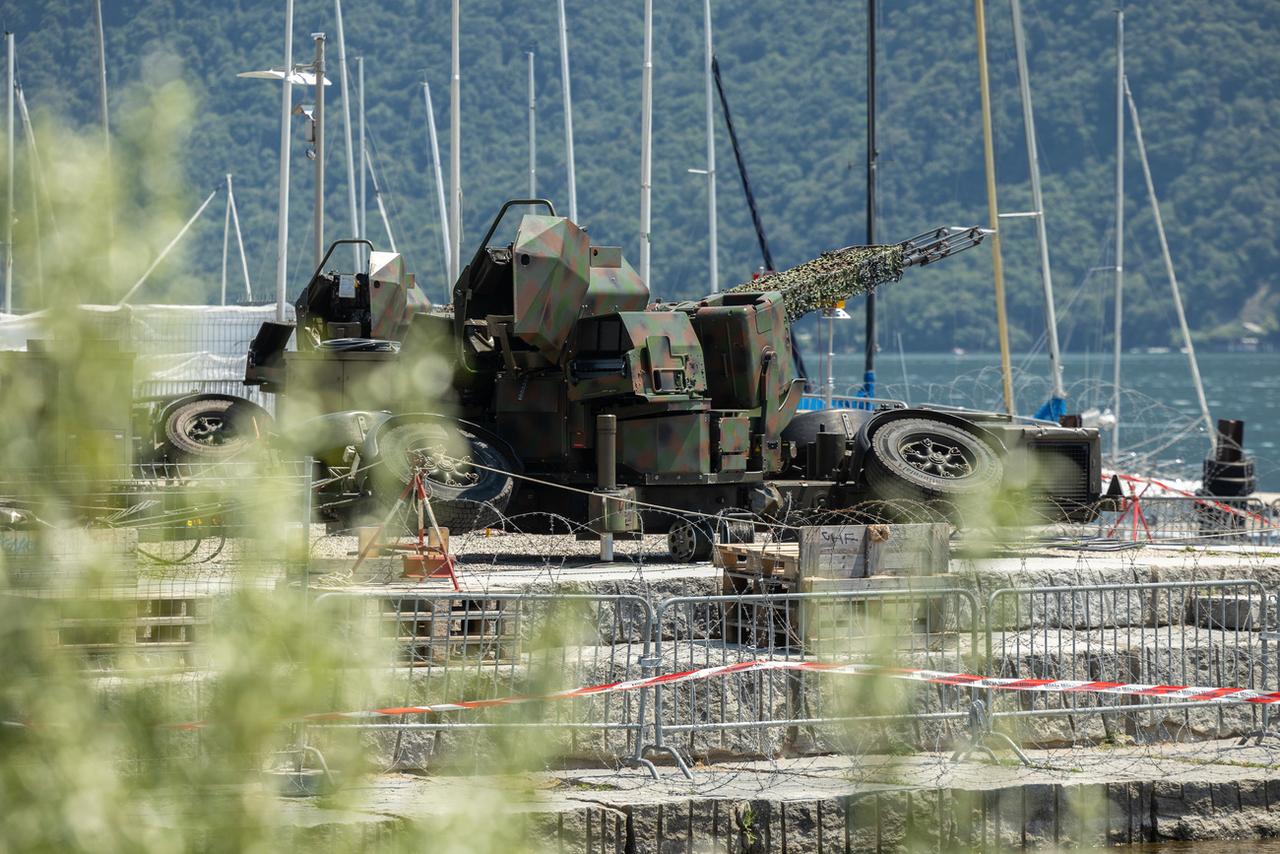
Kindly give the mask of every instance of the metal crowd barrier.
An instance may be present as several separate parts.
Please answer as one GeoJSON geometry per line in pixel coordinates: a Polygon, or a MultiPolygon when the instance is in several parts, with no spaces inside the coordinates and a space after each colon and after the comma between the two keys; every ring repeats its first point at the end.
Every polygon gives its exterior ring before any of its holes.
{"type": "MultiPolygon", "coordinates": [[[[370,709],[540,696],[568,689],[635,679],[652,674],[651,646],[653,610],[644,597],[624,595],[568,595],[474,592],[433,593],[415,589],[397,589],[323,592],[313,606],[351,635],[353,644],[378,644],[395,659],[390,678],[394,699],[372,695],[362,707],[370,709]]],[[[392,753],[391,762],[429,760],[434,764],[467,766],[502,760],[500,742],[480,737],[497,729],[521,728],[531,749],[567,759],[616,761],[653,768],[642,755],[648,691],[640,690],[489,708],[356,719],[322,726],[354,727],[392,736],[380,745],[392,753]]]]}
{"type": "MultiPolygon", "coordinates": [[[[989,676],[1274,690],[1270,645],[1274,640],[1274,615],[1262,584],[1255,580],[1210,580],[1198,581],[1007,588],[994,591],[987,602],[986,649],[989,676]]],[[[1048,692],[992,691],[986,700],[993,724],[1015,733],[1014,742],[1043,746],[1084,743],[1145,742],[1194,735],[1218,737],[1255,735],[1266,729],[1265,707],[1175,700],[1080,691],[1048,692]]]]}
{"type": "MultiPolygon", "coordinates": [[[[654,657],[665,674],[748,661],[820,661],[905,666],[967,673],[967,661],[977,649],[976,602],[968,591],[944,587],[670,598],[656,607],[654,657]]],[[[800,670],[757,670],[654,688],[654,748],[682,758],[714,758],[718,755],[775,755],[896,749],[905,741],[927,750],[950,742],[969,713],[972,690],[865,676],[840,676],[800,670]]]]}
{"type": "Polygon", "coordinates": [[[1128,497],[1122,500],[1118,509],[1101,512],[1094,524],[1097,535],[1107,539],[1135,542],[1173,543],[1238,544],[1268,545],[1280,542],[1280,519],[1272,508],[1255,497],[1230,498],[1162,495],[1151,497],[1128,497]]]}

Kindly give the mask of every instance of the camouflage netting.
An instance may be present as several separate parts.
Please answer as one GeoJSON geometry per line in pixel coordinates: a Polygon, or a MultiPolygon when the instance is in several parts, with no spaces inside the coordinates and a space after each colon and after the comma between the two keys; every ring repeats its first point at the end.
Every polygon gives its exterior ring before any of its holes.
{"type": "Polygon", "coordinates": [[[765,279],[741,284],[727,292],[750,292],[765,289],[780,291],[783,296],[789,323],[812,311],[832,306],[841,301],[867,292],[884,283],[897,281],[902,277],[904,252],[902,244],[848,248],[824,254],[817,258],[786,270],[769,274],[765,279]]]}

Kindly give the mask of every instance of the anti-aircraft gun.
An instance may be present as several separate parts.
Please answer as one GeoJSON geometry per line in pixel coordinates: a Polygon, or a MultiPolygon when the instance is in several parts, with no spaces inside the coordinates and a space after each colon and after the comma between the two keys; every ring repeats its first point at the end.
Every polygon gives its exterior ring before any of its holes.
{"type": "MultiPolygon", "coordinates": [[[[850,247],[697,301],[652,302],[649,289],[616,247],[593,245],[585,229],[560,216],[547,200],[513,200],[504,205],[453,288],[451,307],[411,313],[399,342],[360,342],[351,324],[329,319],[316,296],[343,286],[354,297],[379,285],[373,277],[317,271],[298,305],[298,327],[307,330],[312,361],[322,352],[330,363],[381,350],[387,367],[421,377],[423,358],[453,378],[441,400],[374,399],[373,388],[416,388],[413,383],[361,380],[367,395],[326,371],[325,392],[341,383],[341,410],[294,425],[308,452],[324,462],[345,496],[334,507],[358,506],[350,495],[392,500],[418,471],[426,478],[440,523],[457,530],[492,524],[498,513],[561,515],[615,533],[669,530],[682,516],[747,511],[767,518],[791,509],[847,507],[871,497],[949,500],[1001,486],[1004,445],[996,433],[952,413],[891,408],[798,413],[804,383],[791,369],[789,324],[806,313],[899,279],[906,269],[947,257],[982,242],[983,229],[943,228],[891,246],[850,247]],[[522,216],[510,244],[489,245],[508,211],[517,205],[543,208],[522,216]],[[893,441],[875,440],[886,430],[893,441]]],[[[279,346],[251,350],[248,382],[271,373],[280,391],[279,346]]],[[[673,540],[699,553],[709,540],[684,533],[673,540]]]]}

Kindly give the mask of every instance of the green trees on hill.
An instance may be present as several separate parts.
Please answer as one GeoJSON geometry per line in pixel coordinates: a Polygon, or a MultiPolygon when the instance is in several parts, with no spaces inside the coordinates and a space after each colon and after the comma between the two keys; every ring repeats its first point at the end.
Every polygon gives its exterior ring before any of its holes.
{"type": "MultiPolygon", "coordinates": [[[[1279,124],[1277,20],[1257,3],[1172,1],[1127,9],[1128,65],[1193,326],[1202,337],[1238,338],[1245,320],[1269,332],[1280,328],[1280,287],[1272,280],[1280,252],[1280,151],[1272,142],[1279,124]]],[[[782,4],[748,0],[716,4],[714,40],[775,261],[787,267],[831,248],[859,243],[864,232],[864,12],[861,5],[803,0],[782,4]]],[[[130,84],[157,85],[163,76],[181,76],[196,97],[184,165],[192,209],[225,172],[233,172],[256,293],[269,293],[274,279],[278,84],[235,78],[236,72],[282,64],[283,3],[124,0],[105,5],[112,108],[120,112],[130,84]]],[[[1070,349],[1109,349],[1110,264],[1114,119],[1112,11],[1107,4],[1035,1],[1024,7],[1063,341],[1070,349]]],[[[894,241],[940,224],[985,224],[972,4],[898,0],[882,7],[880,42],[880,235],[894,241]]],[[[555,3],[546,0],[463,0],[464,256],[503,200],[527,191],[525,50],[537,51],[540,193],[566,208],[555,3]]],[[[447,159],[449,4],[443,0],[347,2],[347,53],[365,57],[369,136],[398,244],[434,301],[446,296],[421,82],[430,79],[447,159]]],[[[579,211],[595,238],[637,257],[641,5],[568,0],[579,211]]],[[[653,291],[668,300],[707,292],[705,180],[686,169],[704,165],[701,5],[658,3],[655,10],[654,207],[653,291]]],[[[20,80],[32,109],[88,123],[96,120],[93,17],[80,2],[2,0],[0,14],[17,36],[20,80]]],[[[989,252],[984,248],[911,275],[883,295],[882,345],[901,334],[909,350],[994,347],[989,252]]],[[[1136,160],[1129,160],[1126,340],[1135,345],[1169,345],[1175,327],[1136,160]]],[[[991,0],[988,17],[1002,210],[1025,210],[1029,198],[1007,5],[991,0]]],[[[175,290],[215,297],[221,262],[220,206],[215,205],[147,288],[156,300],[175,290]]],[[[760,262],[724,131],[718,138],[721,288],[745,280],[760,262]]],[[[1031,347],[1043,330],[1033,228],[1015,219],[1004,228],[1014,346],[1031,347]]],[[[309,274],[312,176],[297,127],[291,212],[291,296],[309,274]]],[[[328,236],[348,236],[340,109],[329,110],[328,236]]],[[[336,32],[329,1],[296,0],[295,60],[309,61],[312,31],[336,32]]],[[[38,304],[32,264],[18,247],[17,304],[38,304]]],[[[860,322],[839,328],[841,345],[860,348],[860,322]]],[[[372,196],[368,231],[385,244],[372,196]]],[[[56,163],[57,139],[41,139],[44,159],[56,163]]],[[[104,300],[132,283],[103,280],[104,300]]],[[[28,192],[19,186],[19,216],[29,216],[28,192]]],[[[328,55],[336,81],[336,44],[328,55]]]]}

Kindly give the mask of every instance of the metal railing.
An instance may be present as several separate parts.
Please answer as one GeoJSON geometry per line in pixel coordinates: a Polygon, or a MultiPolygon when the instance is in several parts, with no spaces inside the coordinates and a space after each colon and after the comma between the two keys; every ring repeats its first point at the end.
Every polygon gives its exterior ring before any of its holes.
{"type": "Polygon", "coordinates": [[[1280,523],[1274,510],[1259,499],[1251,497],[1229,498],[1206,496],[1174,496],[1162,495],[1149,497],[1138,496],[1119,499],[1117,509],[1101,511],[1093,526],[1098,536],[1112,540],[1145,543],[1184,543],[1272,545],[1280,541],[1280,523]]]}
{"type": "MultiPolygon", "coordinates": [[[[820,661],[911,667],[964,672],[977,641],[976,604],[968,590],[928,588],[668,598],[655,611],[654,657],[665,674],[749,661],[820,661]]],[[[917,684],[867,677],[845,677],[800,670],[758,670],[656,688],[654,700],[654,747],[692,758],[712,758],[719,754],[771,756],[787,753],[840,752],[910,742],[925,749],[950,742],[959,722],[967,718],[971,691],[950,686],[917,684]]]]}
{"type": "MultiPolygon", "coordinates": [[[[393,659],[391,697],[369,697],[365,708],[397,707],[538,697],[572,688],[607,684],[652,675],[654,662],[650,656],[654,610],[643,597],[630,595],[570,595],[474,592],[434,593],[416,588],[322,592],[314,606],[357,643],[380,643],[393,659]]],[[[521,713],[511,714],[512,706],[405,714],[323,725],[311,724],[306,728],[352,727],[384,734],[379,745],[389,753],[392,767],[407,756],[429,757],[433,763],[465,766],[503,760],[494,754],[495,742],[481,737],[499,728],[526,728],[534,751],[577,760],[606,761],[653,767],[642,755],[648,691],[641,690],[517,704],[521,713]]]]}
{"type": "MultiPolygon", "coordinates": [[[[994,591],[987,600],[986,649],[989,676],[1156,685],[1262,688],[1274,687],[1268,633],[1274,620],[1263,585],[1255,580],[1208,580],[1198,581],[1005,588],[994,591]]],[[[1218,737],[1256,733],[1265,726],[1262,707],[1115,695],[1091,691],[1015,692],[992,691],[986,700],[992,719],[1016,731],[1015,742],[1047,746],[1065,743],[1163,740],[1195,732],[1218,737]]]]}

